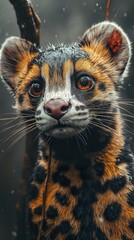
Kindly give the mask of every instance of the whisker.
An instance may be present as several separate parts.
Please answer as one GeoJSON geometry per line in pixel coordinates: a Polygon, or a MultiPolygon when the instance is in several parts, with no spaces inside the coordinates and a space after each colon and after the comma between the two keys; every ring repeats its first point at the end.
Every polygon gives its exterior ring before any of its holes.
{"type": "Polygon", "coordinates": [[[22,132],[20,131],[27,130],[28,127],[35,126],[35,123],[31,123],[33,124],[29,124],[28,126],[26,125],[16,131],[13,131],[11,135],[7,138],[5,139],[1,139],[1,143],[5,143],[7,141],[11,138],[15,136],[16,134],[20,134],[22,132]]]}
{"type": "Polygon", "coordinates": [[[15,144],[23,137],[27,134],[28,134],[36,129],[36,127],[32,127],[30,128],[26,131],[24,131],[20,134],[18,138],[17,138],[10,144],[5,153],[6,155],[8,151],[12,149],[15,144]]]}

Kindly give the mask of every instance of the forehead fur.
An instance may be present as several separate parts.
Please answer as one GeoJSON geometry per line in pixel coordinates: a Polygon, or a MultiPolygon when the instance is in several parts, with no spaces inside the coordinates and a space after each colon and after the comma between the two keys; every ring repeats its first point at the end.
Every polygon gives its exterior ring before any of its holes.
{"type": "Polygon", "coordinates": [[[41,66],[42,64],[46,63],[50,66],[54,65],[55,66],[60,65],[66,61],[70,59],[75,62],[76,61],[81,58],[86,58],[88,57],[88,53],[82,49],[81,49],[79,44],[77,43],[73,43],[75,44],[66,45],[60,44],[62,45],[55,46],[53,45],[45,50],[40,51],[40,54],[32,61],[35,63],[41,66]]]}

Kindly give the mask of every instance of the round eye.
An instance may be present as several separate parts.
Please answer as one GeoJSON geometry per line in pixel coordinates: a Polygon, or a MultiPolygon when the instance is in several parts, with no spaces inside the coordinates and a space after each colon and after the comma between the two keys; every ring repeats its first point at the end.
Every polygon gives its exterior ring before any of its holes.
{"type": "Polygon", "coordinates": [[[36,83],[32,83],[31,87],[30,85],[29,93],[31,97],[40,97],[42,93],[43,89],[43,87],[42,83],[40,83],[34,82],[36,83]]]}
{"type": "Polygon", "coordinates": [[[87,76],[84,76],[80,77],[76,83],[76,87],[81,90],[85,90],[86,91],[91,89],[94,85],[94,81],[91,77],[87,76]]]}

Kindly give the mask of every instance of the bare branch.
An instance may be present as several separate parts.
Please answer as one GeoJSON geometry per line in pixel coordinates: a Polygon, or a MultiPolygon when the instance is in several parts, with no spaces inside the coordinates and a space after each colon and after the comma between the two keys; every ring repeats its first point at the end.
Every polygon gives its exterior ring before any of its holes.
{"type": "Polygon", "coordinates": [[[40,19],[34,10],[33,6],[31,2],[32,1],[26,0],[9,0],[10,2],[13,6],[16,14],[17,20],[18,25],[20,30],[21,36],[21,37],[26,39],[30,41],[38,46],[40,45],[40,23],[41,23],[40,19]]]}
{"type": "Polygon", "coordinates": [[[106,20],[109,20],[109,16],[110,8],[111,0],[107,0],[106,13],[106,20]]]}

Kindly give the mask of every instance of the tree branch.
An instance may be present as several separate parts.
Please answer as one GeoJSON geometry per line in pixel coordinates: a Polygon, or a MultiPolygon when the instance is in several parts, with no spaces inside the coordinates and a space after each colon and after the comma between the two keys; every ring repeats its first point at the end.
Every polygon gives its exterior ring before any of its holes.
{"type": "Polygon", "coordinates": [[[33,6],[30,0],[9,0],[10,2],[13,6],[16,14],[17,20],[18,25],[20,30],[21,36],[23,38],[24,38],[33,43],[37,45],[35,46],[39,46],[40,44],[40,23],[41,23],[40,19],[34,10],[33,6]]]}
{"type": "Polygon", "coordinates": [[[109,16],[110,8],[111,0],[107,0],[106,13],[106,20],[109,20],[109,16]]]}

